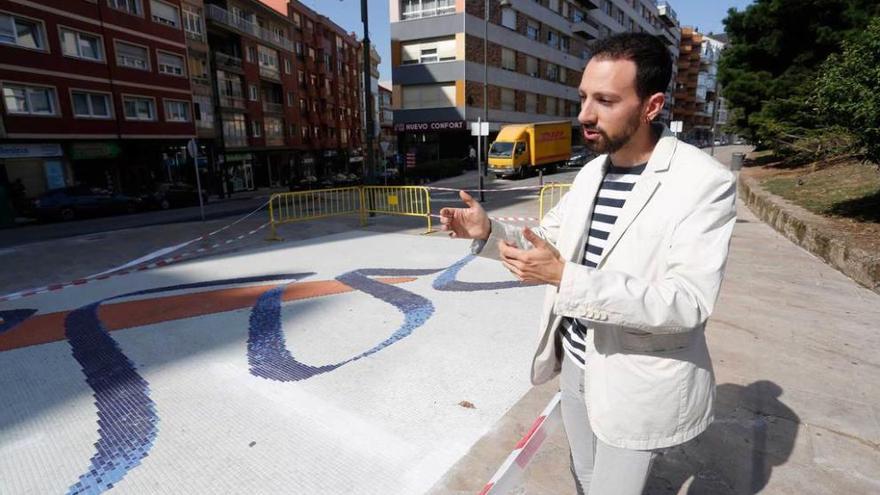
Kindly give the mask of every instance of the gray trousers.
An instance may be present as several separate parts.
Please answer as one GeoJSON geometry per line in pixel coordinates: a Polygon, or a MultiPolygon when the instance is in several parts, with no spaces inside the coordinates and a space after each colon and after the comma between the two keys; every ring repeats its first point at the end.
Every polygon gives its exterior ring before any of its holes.
{"type": "MultiPolygon", "coordinates": [[[[629,450],[611,446],[597,439],[590,426],[588,412],[585,402],[584,371],[566,354],[563,361],[560,379],[562,417],[571,452],[571,469],[579,495],[642,495],[656,453],[652,451],[629,450]]],[[[586,366],[589,373],[589,359],[586,366]]]]}

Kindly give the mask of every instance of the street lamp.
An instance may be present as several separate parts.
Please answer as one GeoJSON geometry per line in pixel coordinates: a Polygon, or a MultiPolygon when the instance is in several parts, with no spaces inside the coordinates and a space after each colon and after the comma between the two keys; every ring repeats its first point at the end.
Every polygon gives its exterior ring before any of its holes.
{"type": "MultiPolygon", "coordinates": [[[[487,126],[489,125],[488,112],[488,39],[489,13],[489,0],[484,0],[484,32],[483,55],[484,66],[483,97],[483,119],[487,126]]],[[[486,175],[487,164],[480,156],[481,171],[479,169],[481,202],[483,201],[483,179],[486,175]]],[[[499,7],[502,8],[513,6],[511,0],[500,0],[499,7]]],[[[486,146],[482,148],[485,150],[486,156],[488,156],[488,135],[486,138],[486,146]]],[[[478,133],[478,139],[482,141],[483,137],[478,133]]]]}

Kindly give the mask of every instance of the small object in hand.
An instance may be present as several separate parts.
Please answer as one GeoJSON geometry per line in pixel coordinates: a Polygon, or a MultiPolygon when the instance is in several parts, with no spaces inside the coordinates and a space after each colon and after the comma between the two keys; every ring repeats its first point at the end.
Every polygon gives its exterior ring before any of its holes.
{"type": "Polygon", "coordinates": [[[459,406],[470,409],[475,409],[475,408],[474,404],[468,401],[462,401],[457,405],[461,405],[459,406]]]}

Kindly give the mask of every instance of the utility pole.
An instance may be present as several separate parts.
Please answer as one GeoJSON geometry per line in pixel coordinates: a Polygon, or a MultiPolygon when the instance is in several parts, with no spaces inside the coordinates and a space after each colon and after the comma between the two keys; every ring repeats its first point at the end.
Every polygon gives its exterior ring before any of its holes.
{"type": "Polygon", "coordinates": [[[374,122],[371,87],[372,78],[371,73],[371,57],[369,31],[367,0],[361,0],[361,12],[364,32],[363,41],[363,56],[364,60],[363,71],[364,88],[365,134],[365,141],[366,149],[364,157],[366,168],[366,173],[364,179],[365,183],[371,184],[374,167],[373,152],[374,122]]]}

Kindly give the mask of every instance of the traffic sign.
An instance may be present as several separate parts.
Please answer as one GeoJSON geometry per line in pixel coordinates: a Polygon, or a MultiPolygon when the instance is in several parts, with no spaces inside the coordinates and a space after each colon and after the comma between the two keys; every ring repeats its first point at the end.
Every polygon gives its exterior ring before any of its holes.
{"type": "Polygon", "coordinates": [[[471,122],[471,136],[489,136],[489,122],[471,122]]]}

